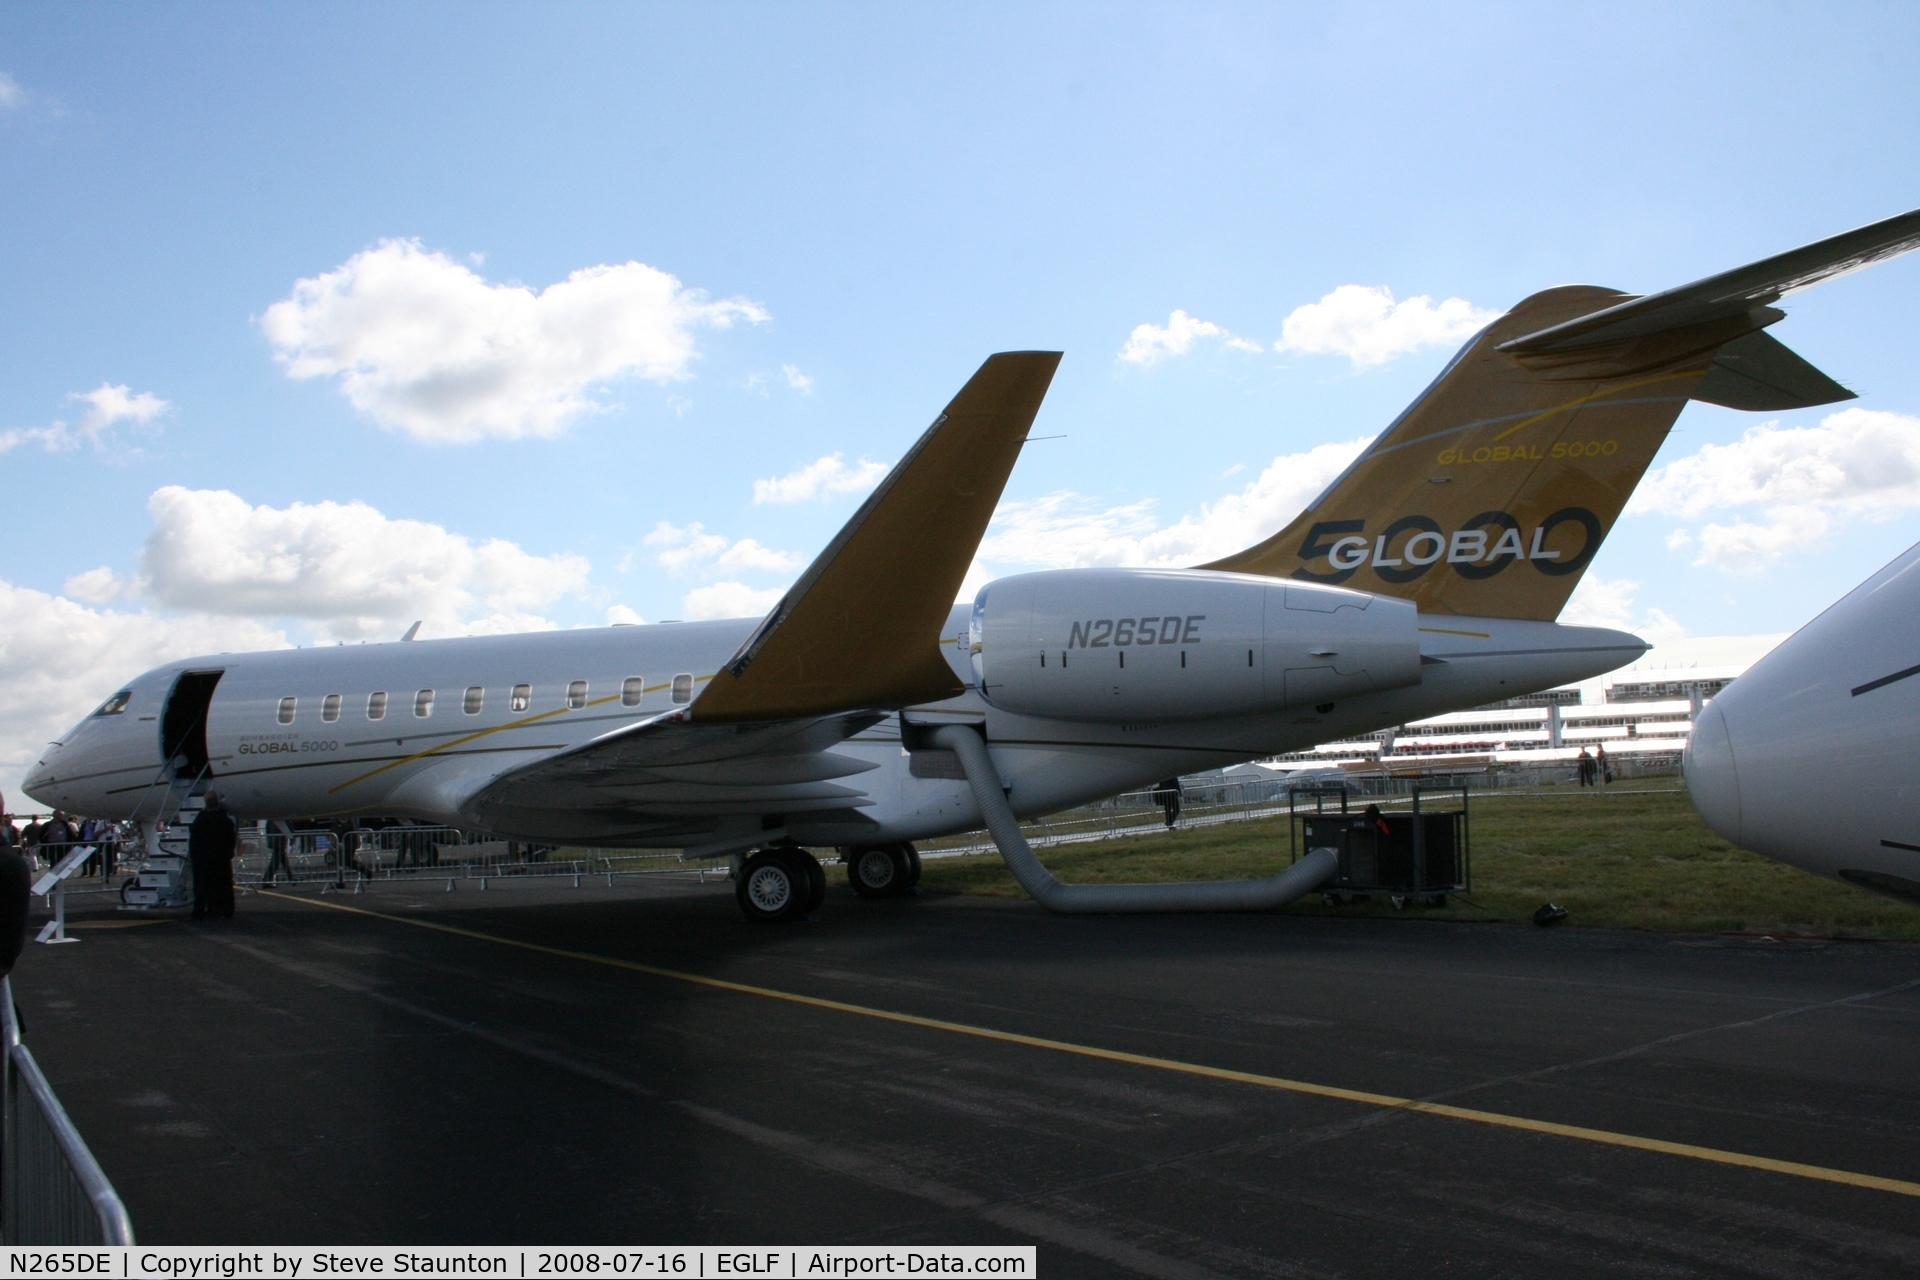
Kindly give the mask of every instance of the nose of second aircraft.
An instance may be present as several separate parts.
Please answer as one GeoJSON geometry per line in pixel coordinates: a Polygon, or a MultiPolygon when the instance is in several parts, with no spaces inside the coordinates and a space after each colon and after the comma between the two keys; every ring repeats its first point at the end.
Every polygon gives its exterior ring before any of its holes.
{"type": "Polygon", "coordinates": [[[1719,702],[1709,701],[1696,718],[1683,759],[1685,781],[1695,807],[1713,829],[1732,844],[1741,843],[1742,805],[1736,762],[1728,729],[1719,702]]]}

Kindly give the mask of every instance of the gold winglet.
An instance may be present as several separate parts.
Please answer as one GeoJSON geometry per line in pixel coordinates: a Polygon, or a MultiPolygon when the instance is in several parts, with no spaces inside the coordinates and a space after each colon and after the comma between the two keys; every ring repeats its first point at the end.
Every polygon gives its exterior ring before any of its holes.
{"type": "Polygon", "coordinates": [[[758,721],[828,714],[856,708],[895,708],[954,696],[964,689],[939,650],[945,621],[1060,359],[1058,352],[1012,352],[991,355],[689,708],[694,721],[758,721]]]}

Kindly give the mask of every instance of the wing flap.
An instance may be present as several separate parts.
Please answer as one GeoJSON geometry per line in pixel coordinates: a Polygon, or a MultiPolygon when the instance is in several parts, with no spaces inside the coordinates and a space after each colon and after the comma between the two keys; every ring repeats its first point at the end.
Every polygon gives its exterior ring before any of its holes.
{"type": "Polygon", "coordinates": [[[476,824],[491,830],[524,826],[526,814],[583,811],[697,815],[846,806],[857,791],[824,781],[865,771],[829,749],[880,720],[878,713],[840,715],[775,723],[693,725],[682,707],[504,772],[475,794],[463,807],[476,824]],[[683,770],[704,780],[673,780],[672,773],[683,770]],[[656,769],[668,775],[650,788],[656,769]]]}

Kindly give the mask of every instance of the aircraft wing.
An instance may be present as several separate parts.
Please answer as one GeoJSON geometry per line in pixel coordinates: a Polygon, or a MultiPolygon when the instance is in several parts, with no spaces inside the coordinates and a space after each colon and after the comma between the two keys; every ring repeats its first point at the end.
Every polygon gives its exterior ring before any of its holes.
{"type": "Polygon", "coordinates": [[[623,815],[632,822],[855,809],[867,802],[864,791],[837,781],[878,766],[830,749],[901,707],[951,697],[965,689],[940,649],[946,619],[1060,358],[1057,352],[1020,352],[990,357],[692,704],[643,720],[503,773],[485,784],[463,807],[480,826],[501,830],[529,829],[525,815],[589,811],[623,815]]]}
{"type": "Polygon", "coordinates": [[[494,779],[466,805],[479,825],[514,829],[516,816],[553,810],[619,812],[635,819],[716,816],[764,811],[801,812],[859,807],[866,802],[864,792],[836,781],[878,767],[870,761],[835,753],[830,748],[880,720],[878,711],[753,724],[695,724],[683,706],[615,730],[580,745],[513,769],[494,779]]]}
{"type": "Polygon", "coordinates": [[[1665,291],[1631,299],[1580,317],[1500,342],[1497,350],[1519,356],[1559,353],[1753,316],[1755,330],[1782,317],[1770,305],[1788,294],[1920,247],[1920,212],[1916,210],[1665,291]]]}

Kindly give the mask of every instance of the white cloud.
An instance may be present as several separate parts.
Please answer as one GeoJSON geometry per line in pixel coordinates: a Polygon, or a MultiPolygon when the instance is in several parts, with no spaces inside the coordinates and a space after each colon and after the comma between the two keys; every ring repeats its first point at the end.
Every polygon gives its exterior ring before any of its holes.
{"type": "Polygon", "coordinates": [[[127,386],[104,383],[93,391],[71,394],[68,399],[82,402],[88,407],[76,426],[58,418],[45,427],[8,429],[0,432],[0,454],[22,445],[37,444],[49,452],[69,451],[84,444],[100,449],[109,442],[111,429],[124,421],[145,426],[171,409],[168,402],[150,393],[131,393],[127,386]]]}
{"type": "Polygon", "coordinates": [[[166,608],[229,616],[308,619],[329,639],[389,639],[413,619],[425,620],[424,634],[490,634],[549,627],[551,623],[534,612],[564,595],[584,592],[589,564],[577,555],[538,556],[500,538],[476,542],[431,523],[390,518],[364,503],[295,503],[285,508],[251,505],[232,492],[167,486],[153,493],[148,505],[155,525],[143,548],[137,591],[166,608]]]}
{"type": "Polygon", "coordinates": [[[806,562],[795,554],[768,548],[751,538],[734,541],[722,535],[707,533],[699,521],[682,528],[661,520],[643,541],[646,545],[661,548],[656,557],[659,564],[677,577],[694,570],[734,573],[756,570],[792,573],[806,562]]]}
{"type": "Polygon", "coordinates": [[[16,80],[9,74],[0,71],[0,109],[11,109],[24,104],[27,96],[16,80]]]}
{"type": "Polygon", "coordinates": [[[146,612],[100,610],[65,598],[0,581],[0,775],[9,805],[22,808],[19,781],[47,743],[74,724],[131,677],[160,663],[198,654],[285,647],[285,634],[253,620],[197,616],[177,618],[146,612]]]}
{"type": "Polygon", "coordinates": [[[92,438],[119,422],[148,423],[164,414],[170,407],[166,401],[150,393],[131,393],[126,385],[104,384],[90,392],[76,393],[69,398],[86,402],[88,409],[78,429],[82,435],[92,438]]]}
{"type": "Polygon", "coordinates": [[[110,567],[102,566],[70,577],[64,585],[63,589],[67,595],[89,603],[102,604],[129,593],[130,583],[114,573],[110,567]]]}
{"type": "Polygon", "coordinates": [[[754,504],[788,504],[825,499],[841,494],[866,491],[880,482],[890,470],[889,464],[864,458],[850,467],[838,452],[817,459],[783,476],[754,481],[754,504]]]}
{"type": "Polygon", "coordinates": [[[607,608],[605,618],[607,625],[643,625],[646,619],[627,605],[617,604],[607,608]]]}
{"type": "Polygon", "coordinates": [[[811,394],[814,384],[812,378],[802,373],[798,367],[792,364],[783,364],[780,369],[788,387],[803,394],[811,394]]]}
{"type": "Polygon", "coordinates": [[[431,442],[465,442],[487,437],[549,436],[581,415],[603,407],[588,395],[594,385],[632,376],[664,383],[686,378],[695,355],[694,329],[768,319],[766,309],[746,299],[711,300],[664,271],[636,261],[585,268],[538,292],[523,285],[491,283],[463,264],[410,240],[386,240],[320,276],[297,280],[289,296],[266,309],[261,327],[291,378],[337,377],[348,401],[379,424],[431,442]]]}
{"type": "Polygon", "coordinates": [[[679,575],[717,556],[731,545],[730,540],[722,535],[706,533],[702,524],[697,521],[683,528],[661,520],[643,540],[644,545],[663,549],[656,556],[657,561],[672,574],[679,575]]]}
{"type": "Polygon", "coordinates": [[[1235,336],[1221,326],[1192,316],[1179,308],[1171,312],[1166,326],[1143,323],[1134,328],[1118,356],[1120,360],[1148,367],[1161,359],[1186,354],[1198,339],[1220,339],[1231,349],[1257,352],[1263,349],[1258,344],[1235,336]]]}
{"type": "Polygon", "coordinates": [[[1459,345],[1500,314],[1478,308],[1456,296],[1436,305],[1425,294],[1396,302],[1390,289],[1352,284],[1340,286],[1317,301],[1297,307],[1283,322],[1283,336],[1275,345],[1276,351],[1346,355],[1356,368],[1378,365],[1427,345],[1459,345]]]}
{"type": "Polygon", "coordinates": [[[686,620],[699,620],[764,616],[785,593],[785,586],[758,590],[738,581],[721,581],[689,591],[681,603],[686,620]]]}
{"type": "MultiPolygon", "coordinates": [[[[1718,509],[1761,508],[1758,521],[1739,515],[1729,524],[1709,524],[1697,531],[1698,563],[1745,575],[1758,572],[1788,553],[1817,543],[1838,521],[1849,518],[1883,518],[1920,506],[1920,417],[1852,407],[1826,416],[1818,427],[1784,428],[1773,422],[1753,427],[1731,445],[1710,444],[1647,475],[1628,504],[1628,513],[1697,517],[1718,509]]],[[[1696,543],[1695,533],[1682,528],[1668,535],[1668,546],[1677,549],[1696,543]]]]}
{"type": "Polygon", "coordinates": [[[1099,565],[1192,566],[1240,550],[1273,534],[1317,496],[1369,442],[1365,438],[1321,445],[1302,453],[1279,456],[1240,492],[1228,494],[1169,525],[1159,524],[1151,500],[1103,508],[1067,490],[1032,501],[1004,503],[998,510],[979,551],[979,559],[994,566],[1067,567],[1099,565]]]}
{"type": "Polygon", "coordinates": [[[1699,554],[1693,563],[1742,576],[1755,576],[1790,552],[1804,549],[1820,541],[1831,527],[1831,519],[1819,507],[1783,507],[1770,510],[1765,523],[1754,523],[1741,518],[1728,525],[1708,524],[1699,531],[1699,554]]]}
{"type": "Polygon", "coordinates": [[[1589,572],[1580,579],[1557,621],[1565,625],[1605,627],[1632,632],[1658,646],[1673,644],[1688,637],[1687,629],[1661,609],[1651,608],[1637,614],[1634,607],[1640,583],[1626,579],[1608,579],[1589,572]]]}

